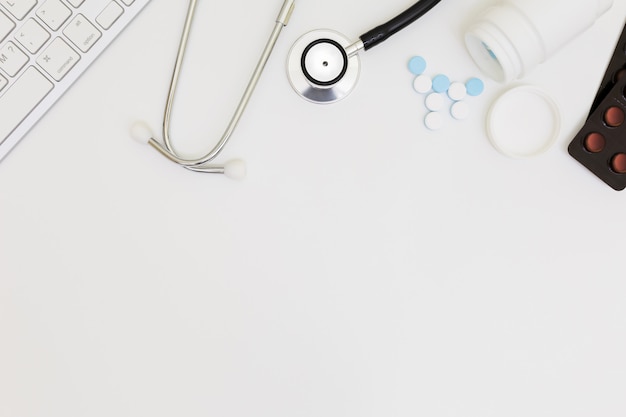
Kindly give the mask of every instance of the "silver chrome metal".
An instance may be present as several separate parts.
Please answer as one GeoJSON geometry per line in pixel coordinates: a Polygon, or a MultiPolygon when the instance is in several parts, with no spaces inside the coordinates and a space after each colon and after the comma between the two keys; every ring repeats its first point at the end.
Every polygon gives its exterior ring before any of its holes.
{"type": "Polygon", "coordinates": [[[295,5],[295,1],[285,1],[283,5],[276,21],[277,23],[281,23],[284,25],[282,26],[287,26],[293,12],[295,5]]]}
{"type": "Polygon", "coordinates": [[[163,144],[153,138],[149,138],[149,144],[167,158],[191,171],[207,173],[224,173],[224,166],[207,166],[207,164],[217,157],[229,140],[238,124],[246,108],[282,30],[288,23],[295,5],[295,0],[285,0],[277,17],[275,26],[268,40],[261,56],[237,107],[222,137],[210,152],[203,156],[195,159],[187,159],[178,155],[172,146],[170,134],[170,123],[174,101],[183,61],[187,46],[190,31],[195,11],[197,0],[190,0],[172,76],[165,108],[163,123],[163,144]]]}
{"type": "Polygon", "coordinates": [[[355,42],[351,45],[346,48],[345,48],[348,58],[350,58],[358,53],[365,48],[363,41],[359,39],[359,40],[355,42]]]}
{"type": "Polygon", "coordinates": [[[336,102],[344,98],[354,90],[360,74],[360,59],[357,53],[363,47],[361,42],[352,43],[343,35],[335,31],[325,29],[308,32],[296,41],[290,50],[287,62],[287,70],[289,81],[295,92],[308,101],[318,104],[328,104],[336,102]],[[312,68],[303,68],[308,65],[315,65],[316,69],[325,67],[330,68],[343,67],[341,74],[330,81],[326,79],[317,79],[309,73],[312,68]],[[316,51],[314,61],[308,56],[310,51],[316,51]],[[324,44],[324,49],[317,47],[320,43],[324,44]]]}

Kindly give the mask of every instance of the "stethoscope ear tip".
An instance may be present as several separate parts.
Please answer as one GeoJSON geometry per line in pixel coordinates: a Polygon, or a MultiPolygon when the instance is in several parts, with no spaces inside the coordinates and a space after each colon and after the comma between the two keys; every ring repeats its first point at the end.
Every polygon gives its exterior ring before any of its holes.
{"type": "Polygon", "coordinates": [[[242,180],[246,177],[247,173],[246,165],[244,161],[239,159],[235,159],[227,162],[224,166],[224,173],[228,178],[236,180],[242,180]]]}
{"type": "Polygon", "coordinates": [[[154,135],[150,127],[144,122],[140,121],[133,124],[130,129],[130,134],[133,139],[140,143],[144,144],[148,144],[150,140],[154,135]]]}

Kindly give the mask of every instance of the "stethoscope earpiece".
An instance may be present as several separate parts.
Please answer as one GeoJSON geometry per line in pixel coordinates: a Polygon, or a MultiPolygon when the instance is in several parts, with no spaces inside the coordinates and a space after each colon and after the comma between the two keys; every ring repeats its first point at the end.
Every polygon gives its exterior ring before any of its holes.
{"type": "Polygon", "coordinates": [[[147,144],[151,141],[149,140],[154,137],[154,133],[153,133],[151,128],[146,123],[142,121],[138,121],[133,124],[130,129],[130,134],[133,139],[142,144],[147,144]]]}
{"type": "Polygon", "coordinates": [[[246,165],[244,161],[239,159],[235,159],[227,162],[224,166],[224,173],[228,178],[236,180],[242,180],[246,177],[247,173],[247,169],[246,165]]]}

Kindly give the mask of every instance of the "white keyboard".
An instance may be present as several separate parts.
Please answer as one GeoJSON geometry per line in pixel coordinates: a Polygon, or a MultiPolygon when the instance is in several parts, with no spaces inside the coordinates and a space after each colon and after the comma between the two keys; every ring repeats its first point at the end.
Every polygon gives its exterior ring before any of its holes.
{"type": "Polygon", "coordinates": [[[150,0],[0,0],[0,161],[72,84],[150,0]]]}

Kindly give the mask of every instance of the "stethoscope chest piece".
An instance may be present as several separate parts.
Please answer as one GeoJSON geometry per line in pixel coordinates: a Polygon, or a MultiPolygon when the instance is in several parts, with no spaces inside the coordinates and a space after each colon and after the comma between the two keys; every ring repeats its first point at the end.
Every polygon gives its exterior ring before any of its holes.
{"type": "Polygon", "coordinates": [[[358,55],[348,56],[346,49],[352,43],[340,33],[329,30],[317,30],[305,34],[296,41],[289,53],[287,64],[287,70],[289,81],[296,92],[305,99],[313,103],[324,104],[332,103],[343,99],[354,90],[360,74],[360,60],[358,55]]]}

